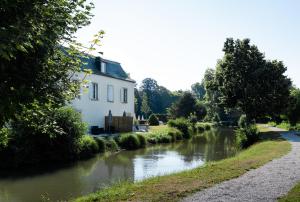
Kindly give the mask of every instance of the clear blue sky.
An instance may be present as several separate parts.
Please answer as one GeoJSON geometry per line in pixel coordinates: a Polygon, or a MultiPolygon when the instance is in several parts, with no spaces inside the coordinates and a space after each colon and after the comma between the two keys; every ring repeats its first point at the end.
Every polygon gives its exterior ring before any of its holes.
{"type": "Polygon", "coordinates": [[[209,67],[214,68],[217,60],[221,58],[223,43],[227,37],[240,38],[250,38],[267,57],[265,58],[282,60],[288,68],[287,75],[292,78],[294,84],[300,87],[300,1],[295,0],[180,0],[95,0],[94,16],[91,25],[82,29],[78,34],[78,40],[86,44],[100,28],[106,32],[101,49],[104,53],[105,58],[120,62],[126,71],[130,73],[131,77],[139,82],[146,77],[154,78],[160,84],[172,90],[189,89],[192,84],[202,79],[205,69],[209,67]]]}

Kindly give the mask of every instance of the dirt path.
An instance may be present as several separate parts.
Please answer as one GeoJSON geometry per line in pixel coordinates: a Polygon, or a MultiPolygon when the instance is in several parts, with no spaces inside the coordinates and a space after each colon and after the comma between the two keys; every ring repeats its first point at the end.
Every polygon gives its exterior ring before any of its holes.
{"type": "MultiPolygon", "coordinates": [[[[286,139],[291,142],[292,148],[291,152],[280,158],[272,161],[259,168],[252,170],[237,178],[219,184],[213,187],[196,193],[184,199],[185,202],[192,201],[208,201],[206,202],[235,201],[243,202],[250,201],[277,201],[278,198],[286,194],[300,179],[300,137],[295,135],[290,132],[282,132],[282,136],[286,139]]],[[[281,131],[278,128],[270,127],[274,131],[281,131]]]]}

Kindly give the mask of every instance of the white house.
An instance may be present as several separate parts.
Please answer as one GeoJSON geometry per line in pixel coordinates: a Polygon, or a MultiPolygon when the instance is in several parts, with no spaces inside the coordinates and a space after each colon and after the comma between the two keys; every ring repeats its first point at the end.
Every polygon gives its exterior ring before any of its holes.
{"type": "Polygon", "coordinates": [[[72,106],[81,113],[83,121],[87,123],[89,127],[96,126],[100,128],[105,128],[105,116],[108,116],[110,110],[113,116],[123,116],[125,111],[126,116],[130,116],[134,117],[134,91],[135,83],[122,68],[120,63],[102,58],[89,55],[88,57],[82,59],[85,64],[83,68],[92,70],[92,74],[87,75],[82,72],[75,75],[78,79],[82,79],[85,75],[88,82],[87,88],[82,88],[79,97],[72,101],[72,106]]]}

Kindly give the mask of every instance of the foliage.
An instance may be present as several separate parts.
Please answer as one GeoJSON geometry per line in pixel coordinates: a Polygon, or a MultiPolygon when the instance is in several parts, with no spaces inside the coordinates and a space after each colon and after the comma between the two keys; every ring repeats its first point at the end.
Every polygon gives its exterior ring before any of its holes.
{"type": "Polygon", "coordinates": [[[110,138],[108,139],[107,139],[105,143],[106,143],[105,146],[106,146],[106,150],[111,151],[115,152],[113,151],[118,151],[119,149],[119,147],[116,141],[114,140],[116,139],[110,138]]]}
{"type": "Polygon", "coordinates": [[[238,122],[238,126],[241,128],[246,128],[249,124],[249,122],[245,114],[244,114],[242,115],[241,115],[238,122]]]}
{"type": "Polygon", "coordinates": [[[282,62],[274,60],[270,61],[266,60],[263,53],[261,53],[255,45],[250,45],[250,40],[248,39],[234,41],[232,38],[228,38],[224,44],[223,52],[225,53],[223,59],[218,61],[216,73],[216,84],[219,90],[221,103],[228,108],[234,108],[236,107],[246,114],[249,120],[268,115],[272,116],[280,114],[288,102],[291,83],[290,79],[284,75],[286,68],[282,62]]]}
{"type": "Polygon", "coordinates": [[[151,110],[148,104],[148,98],[146,94],[143,94],[142,101],[141,109],[141,113],[146,117],[148,117],[151,112],[151,110]]]}
{"type": "Polygon", "coordinates": [[[195,112],[196,110],[196,100],[190,92],[185,92],[182,97],[177,101],[179,102],[174,103],[169,111],[169,113],[170,117],[175,118],[181,118],[179,117],[187,118],[191,115],[190,114],[195,112]]]}
{"type": "Polygon", "coordinates": [[[70,74],[79,71],[81,63],[78,57],[80,54],[74,47],[74,33],[83,26],[88,25],[93,5],[84,0],[80,1],[64,0],[55,0],[44,2],[33,0],[12,0],[10,1],[2,1],[0,12],[2,17],[0,21],[1,32],[0,33],[0,78],[1,82],[0,91],[0,95],[7,95],[0,98],[0,126],[12,119],[22,110],[24,106],[30,105],[35,100],[43,104],[51,102],[53,106],[60,106],[64,105],[66,100],[71,100],[78,93],[79,83],[71,79],[70,74]],[[69,44],[68,55],[61,47],[61,43],[69,44]]]}
{"type": "Polygon", "coordinates": [[[9,135],[10,131],[9,128],[5,127],[4,126],[1,130],[0,128],[0,151],[6,148],[8,144],[10,133],[9,135]]]}
{"type": "Polygon", "coordinates": [[[161,126],[151,126],[148,134],[146,134],[147,138],[147,141],[152,144],[161,143],[165,143],[174,142],[180,140],[184,139],[183,138],[182,132],[175,128],[172,128],[165,125],[161,125],[161,126]]]}
{"type": "Polygon", "coordinates": [[[189,128],[190,124],[188,120],[183,118],[179,118],[174,120],[169,120],[168,123],[169,126],[172,127],[176,128],[180,131],[181,131],[184,138],[190,138],[191,136],[191,132],[190,134],[189,128]]]}
{"type": "Polygon", "coordinates": [[[256,126],[254,125],[249,125],[243,128],[240,128],[236,130],[237,143],[243,148],[246,148],[253,144],[259,140],[259,133],[256,126]]]}
{"type": "Polygon", "coordinates": [[[203,100],[206,92],[205,90],[204,83],[202,82],[200,83],[198,82],[196,83],[191,86],[192,94],[199,100],[203,100]]]}
{"type": "Polygon", "coordinates": [[[102,138],[95,138],[95,140],[98,146],[98,150],[100,153],[104,153],[106,150],[106,141],[102,138]]]}
{"type": "Polygon", "coordinates": [[[86,125],[82,122],[80,114],[70,107],[65,107],[53,110],[50,106],[40,106],[35,103],[29,108],[23,108],[22,113],[17,116],[11,123],[11,131],[9,134],[9,142],[5,152],[0,154],[0,160],[7,160],[5,164],[1,164],[1,166],[10,167],[15,167],[29,165],[47,164],[48,163],[72,161],[72,160],[80,158],[82,156],[86,157],[96,151],[95,141],[89,140],[85,136],[87,129],[86,125]],[[86,148],[89,151],[85,151],[86,148]],[[10,154],[8,156],[4,154],[10,154]]]}
{"type": "Polygon", "coordinates": [[[85,135],[81,137],[79,141],[78,148],[79,152],[79,156],[82,158],[87,158],[98,152],[99,152],[99,147],[97,141],[92,137],[88,135],[85,135]]]}
{"type": "Polygon", "coordinates": [[[122,148],[130,150],[134,150],[140,148],[140,143],[139,139],[136,135],[132,133],[127,133],[129,134],[122,134],[119,140],[119,143],[122,148]]]}
{"type": "Polygon", "coordinates": [[[296,88],[293,88],[291,91],[289,102],[289,104],[287,108],[286,113],[288,119],[291,124],[291,125],[295,125],[299,120],[300,122],[300,89],[296,88]]]}
{"type": "Polygon", "coordinates": [[[164,122],[162,123],[167,123],[168,121],[168,115],[166,114],[155,114],[155,116],[159,119],[157,120],[164,122]]]}
{"type": "Polygon", "coordinates": [[[147,140],[145,136],[141,134],[137,134],[137,137],[139,141],[140,145],[140,147],[145,147],[147,143],[147,140]]]}
{"type": "Polygon", "coordinates": [[[149,125],[151,126],[155,126],[159,125],[159,121],[155,114],[151,114],[148,120],[149,125]]]}
{"type": "MultiPolygon", "coordinates": [[[[172,92],[166,88],[162,86],[159,86],[156,80],[149,78],[147,78],[143,80],[140,88],[135,90],[135,96],[136,104],[135,113],[138,115],[142,115],[146,116],[142,109],[143,107],[143,96],[145,95],[147,96],[147,100],[145,101],[150,109],[147,113],[147,115],[149,115],[151,111],[152,112],[156,114],[162,114],[166,113],[167,107],[168,109],[171,105],[173,103],[178,99],[180,95],[174,92],[172,92]]],[[[146,106],[146,103],[144,103],[144,106],[146,106]]]]}

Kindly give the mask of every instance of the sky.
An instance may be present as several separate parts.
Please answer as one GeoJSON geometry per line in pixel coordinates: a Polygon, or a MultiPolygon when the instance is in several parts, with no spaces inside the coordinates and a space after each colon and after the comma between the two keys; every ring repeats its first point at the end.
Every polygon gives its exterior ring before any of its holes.
{"type": "Polygon", "coordinates": [[[83,28],[77,33],[78,41],[86,45],[99,30],[104,30],[106,34],[102,40],[102,45],[98,50],[104,52],[104,58],[120,62],[125,71],[139,84],[145,78],[153,78],[161,85],[171,90],[188,90],[193,83],[201,81],[207,68],[215,68],[218,59],[222,58],[223,54],[222,49],[226,38],[231,37],[235,39],[250,38],[252,44],[257,45],[260,51],[265,53],[266,59],[275,59],[283,61],[288,69],[286,73],[296,86],[300,87],[300,1],[296,0],[94,0],[95,8],[93,12],[94,16],[89,26],[83,28]]]}

